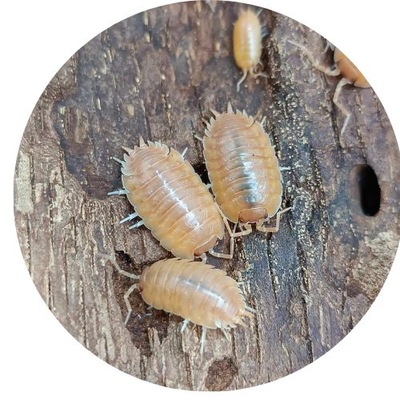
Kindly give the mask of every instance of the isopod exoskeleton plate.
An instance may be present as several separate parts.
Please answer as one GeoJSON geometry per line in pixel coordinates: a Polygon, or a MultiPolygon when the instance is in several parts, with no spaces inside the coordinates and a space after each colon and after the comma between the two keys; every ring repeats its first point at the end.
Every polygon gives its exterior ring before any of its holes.
{"type": "MultiPolygon", "coordinates": [[[[257,386],[282,378],[312,363],[342,340],[365,315],[383,286],[392,264],[399,241],[400,165],[398,146],[388,118],[373,89],[342,83],[339,94],[336,90],[342,77],[334,74],[334,51],[320,35],[290,18],[266,9],[230,2],[202,3],[198,1],[163,6],[129,17],[99,34],[69,58],[44,90],[26,126],[16,163],[14,208],[19,243],[32,280],[52,313],[79,342],[101,359],[132,376],[163,386],[181,389],[209,391],[230,390],[257,386]],[[136,276],[154,262],[172,257],[144,225],[134,229],[118,222],[135,210],[124,196],[106,196],[121,187],[121,166],[111,158],[123,156],[122,146],[133,148],[142,136],[145,142],[160,143],[179,152],[199,172],[205,165],[201,140],[214,111],[223,113],[231,103],[233,110],[252,116],[269,138],[268,149],[274,153],[274,171],[280,168],[282,187],[281,209],[292,208],[281,217],[279,232],[268,233],[255,231],[236,240],[233,260],[222,260],[209,255],[207,261],[240,282],[246,304],[257,312],[246,324],[227,331],[227,338],[217,329],[209,329],[203,355],[199,350],[202,330],[190,324],[181,335],[182,318],[157,310],[148,310],[139,292],[135,291],[128,297],[133,311],[125,327],[126,306],[124,295],[133,282],[115,272],[102,258],[105,253],[115,258],[120,267],[136,276]],[[236,87],[243,74],[234,57],[233,29],[242,9],[252,10],[260,24],[261,51],[254,71],[236,87]]],[[[241,166],[244,180],[253,173],[251,141],[241,140],[248,158],[236,147],[234,162],[241,166]]],[[[215,250],[223,252],[230,246],[227,233],[215,250]]],[[[237,190],[248,190],[250,180],[237,190]]],[[[29,313],[29,302],[19,320],[29,313]]],[[[19,291],[15,279],[7,282],[19,291]]]]}

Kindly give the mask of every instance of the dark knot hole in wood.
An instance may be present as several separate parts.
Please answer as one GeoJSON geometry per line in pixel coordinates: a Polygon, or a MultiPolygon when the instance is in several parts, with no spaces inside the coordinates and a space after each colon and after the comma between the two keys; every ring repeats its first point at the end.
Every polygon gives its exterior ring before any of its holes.
{"type": "Polygon", "coordinates": [[[367,164],[361,164],[363,165],[358,165],[353,168],[350,174],[350,190],[352,199],[357,202],[362,212],[366,216],[373,217],[379,212],[381,203],[381,189],[378,180],[378,178],[373,168],[367,164]]]}

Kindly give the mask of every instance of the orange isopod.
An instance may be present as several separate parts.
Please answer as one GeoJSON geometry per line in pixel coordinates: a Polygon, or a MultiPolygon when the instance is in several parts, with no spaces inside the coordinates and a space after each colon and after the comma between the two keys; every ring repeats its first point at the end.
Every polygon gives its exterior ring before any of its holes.
{"type": "Polygon", "coordinates": [[[203,262],[177,258],[161,260],[144,269],[140,276],[129,273],[121,269],[113,258],[102,255],[114,264],[117,270],[122,274],[138,281],[129,288],[124,297],[128,312],[125,322],[126,325],[132,312],[132,308],[129,301],[129,296],[134,290],[138,289],[144,301],[150,306],[182,317],[184,321],[181,329],[182,333],[189,322],[202,326],[201,347],[201,353],[203,350],[207,329],[214,329],[221,328],[226,335],[226,329],[233,328],[237,325],[244,326],[243,317],[252,316],[255,310],[246,305],[241,291],[237,282],[223,271],[203,262]]]}
{"type": "Polygon", "coordinates": [[[351,115],[350,111],[345,108],[339,101],[339,96],[344,85],[352,84],[357,87],[364,88],[369,88],[370,85],[362,73],[343,52],[329,43],[326,47],[326,49],[331,48],[334,52],[333,56],[334,58],[334,68],[327,67],[315,61],[310,51],[303,46],[293,41],[289,40],[290,43],[300,48],[308,57],[315,68],[329,76],[335,76],[342,75],[341,79],[338,83],[335,90],[333,98],[333,102],[341,111],[345,115],[345,120],[341,129],[340,135],[342,135],[346,128],[350,119],[351,115]]]}
{"type": "Polygon", "coordinates": [[[335,91],[333,98],[334,103],[346,117],[341,130],[341,134],[344,132],[348,124],[351,114],[339,101],[339,97],[342,87],[349,84],[352,84],[357,87],[364,88],[369,88],[370,86],[366,79],[359,69],[354,65],[350,59],[341,52],[338,48],[334,48],[334,56],[335,68],[331,69],[317,65],[313,65],[318,69],[330,76],[342,75],[342,78],[337,85],[335,91]]]}
{"type": "Polygon", "coordinates": [[[108,194],[126,194],[129,201],[135,208],[135,212],[123,219],[121,223],[138,217],[143,219],[129,227],[134,228],[144,225],[151,230],[154,237],[159,240],[161,245],[177,257],[192,259],[196,257],[205,257],[204,253],[209,252],[217,257],[232,258],[232,254],[215,253],[212,249],[218,240],[224,236],[224,222],[211,194],[206,186],[195,172],[190,163],[184,160],[183,156],[174,149],[157,142],[145,144],[144,140],[140,137],[140,144],[133,149],[123,148],[127,153],[122,161],[115,158],[121,165],[123,189],[108,194]]]}
{"type": "Polygon", "coordinates": [[[282,202],[282,191],[281,174],[276,154],[268,136],[260,123],[256,121],[244,111],[234,113],[230,104],[228,104],[227,112],[220,114],[213,111],[214,116],[207,125],[203,142],[203,153],[213,193],[216,201],[225,216],[233,223],[239,223],[239,227],[247,229],[234,236],[246,234],[251,232],[250,223],[255,223],[258,230],[266,232],[274,232],[278,230],[280,215],[288,209],[278,212],[282,202]],[[276,225],[272,227],[266,227],[262,225],[276,214],[276,225]]]}
{"type": "Polygon", "coordinates": [[[243,72],[243,77],[237,82],[237,92],[240,88],[240,85],[245,79],[248,73],[253,77],[263,76],[267,78],[267,75],[260,73],[255,73],[255,69],[260,62],[262,47],[262,39],[265,35],[257,14],[253,10],[247,9],[249,10],[241,10],[238,19],[234,24],[233,35],[233,48],[234,58],[237,65],[243,72]]]}

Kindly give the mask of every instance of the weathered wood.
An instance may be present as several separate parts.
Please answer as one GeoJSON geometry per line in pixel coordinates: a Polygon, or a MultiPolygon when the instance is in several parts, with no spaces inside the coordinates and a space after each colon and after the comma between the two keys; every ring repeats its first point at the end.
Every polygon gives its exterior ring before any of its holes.
{"type": "Polygon", "coordinates": [[[344,88],[340,99],[354,113],[340,145],[338,134],[344,119],[331,101],[338,78],[327,77],[312,67],[308,58],[286,40],[290,39],[303,43],[327,65],[331,62],[332,53],[323,53],[325,42],[320,36],[294,21],[266,10],[259,16],[269,29],[261,59],[269,78],[247,79],[237,94],[236,84],[241,75],[232,58],[232,23],[237,17],[240,4],[217,3],[214,12],[205,4],[193,2],[165,6],[125,20],[97,36],[72,57],[52,80],[40,99],[30,119],[22,141],[15,176],[15,214],[21,248],[33,280],[50,309],[72,335],[96,355],[123,371],[151,382],[175,388],[202,390],[222,390],[254,386],[285,376],[314,361],[341,340],[365,314],[381,288],[391,266],[399,238],[399,157],[397,144],[387,116],[372,89],[344,88]],[[282,218],[280,231],[272,235],[254,233],[238,241],[233,261],[208,258],[211,262],[242,282],[247,302],[257,309],[256,317],[247,328],[240,327],[230,332],[228,341],[220,331],[209,331],[203,358],[199,353],[200,328],[192,327],[180,335],[181,319],[153,309],[150,315],[138,292],[131,295],[133,314],[126,328],[123,323],[127,312],[122,296],[132,283],[103,262],[98,253],[113,255],[124,269],[138,274],[148,264],[170,256],[144,227],[131,231],[118,221],[133,210],[124,197],[107,197],[106,193],[121,187],[119,167],[110,157],[122,155],[121,145],[134,146],[141,135],[147,140],[158,140],[181,151],[188,147],[187,158],[199,171],[204,171],[201,144],[193,138],[204,131],[202,119],[210,116],[209,109],[224,110],[228,102],[256,117],[266,116],[266,127],[275,145],[281,164],[291,170],[283,172],[285,189],[284,204],[294,208],[282,218]],[[358,165],[370,164],[377,175],[381,190],[381,209],[374,217],[366,216],[361,209],[358,193],[358,165]]]}

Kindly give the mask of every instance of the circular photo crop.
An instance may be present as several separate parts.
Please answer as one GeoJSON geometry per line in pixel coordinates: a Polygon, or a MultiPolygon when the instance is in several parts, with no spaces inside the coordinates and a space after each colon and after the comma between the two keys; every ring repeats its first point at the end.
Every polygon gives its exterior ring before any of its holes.
{"type": "Polygon", "coordinates": [[[399,241],[400,163],[398,146],[386,112],[362,72],[332,43],[305,26],[281,14],[245,4],[220,1],[193,1],[162,6],[130,17],[102,32],[74,54],[51,80],[33,110],[22,139],[15,171],[15,220],[21,250],[34,283],[47,306],[70,334],[99,358],[129,375],[166,387],[199,391],[221,391],[252,387],[280,379],[312,363],[341,341],[364,316],[380,291],[392,265],[399,241]]]}

